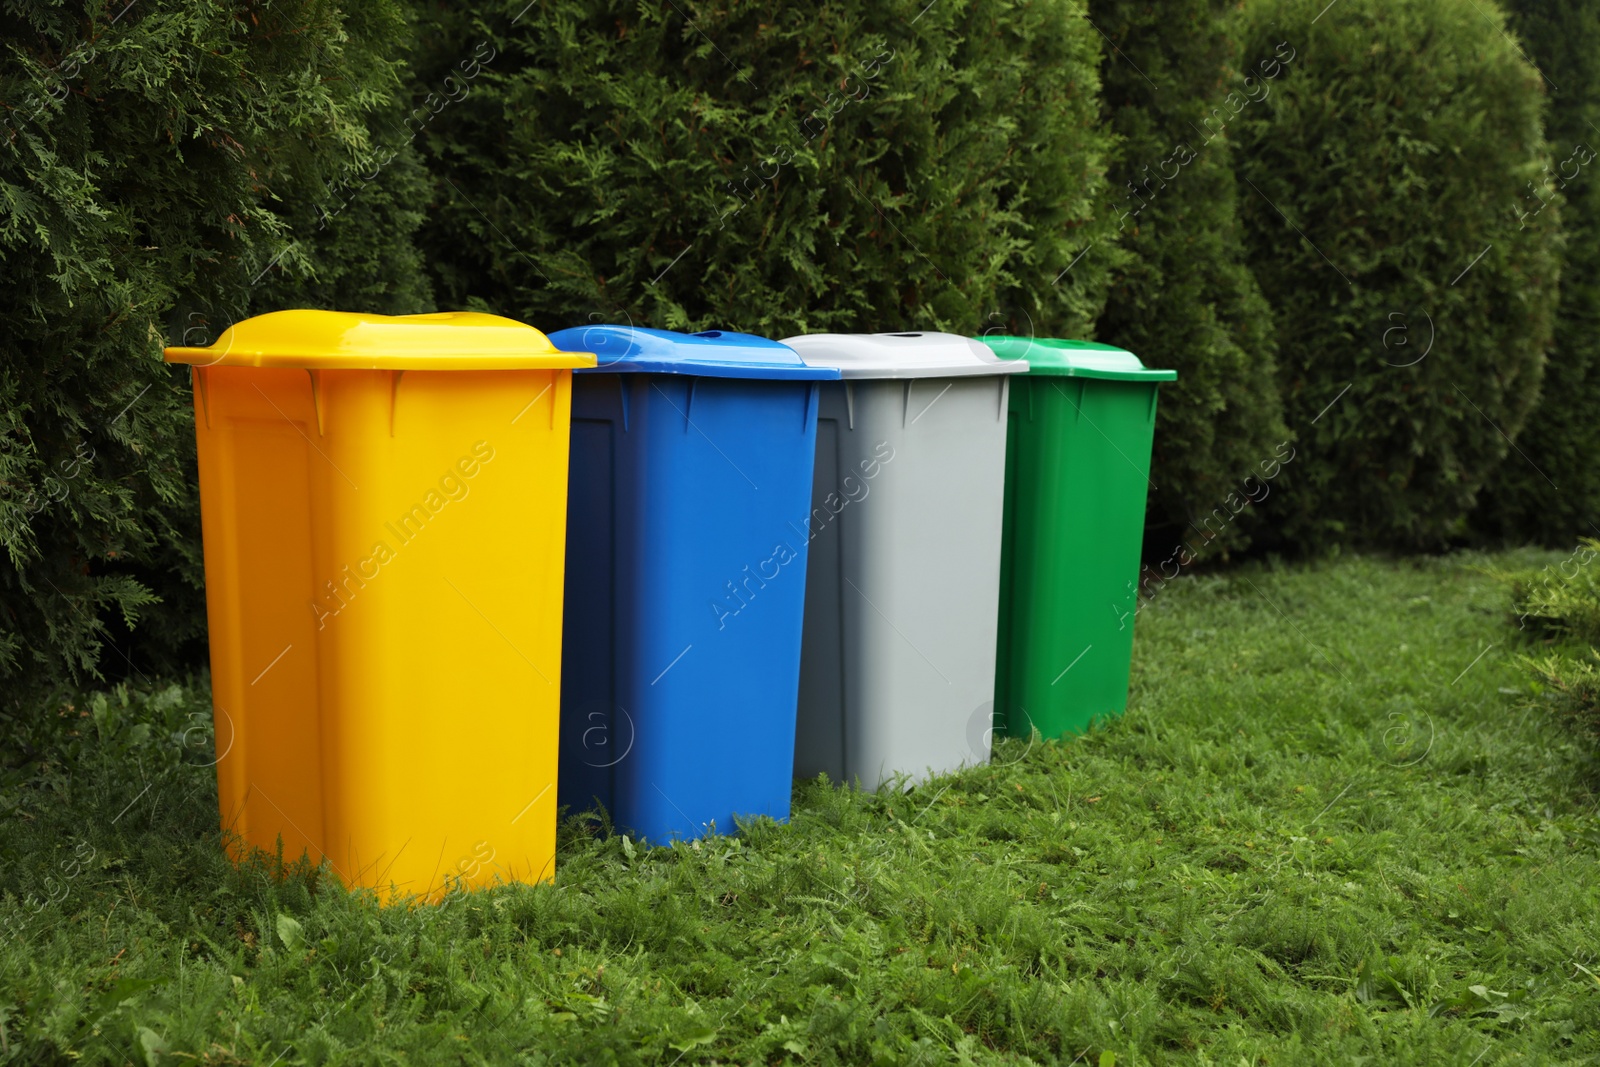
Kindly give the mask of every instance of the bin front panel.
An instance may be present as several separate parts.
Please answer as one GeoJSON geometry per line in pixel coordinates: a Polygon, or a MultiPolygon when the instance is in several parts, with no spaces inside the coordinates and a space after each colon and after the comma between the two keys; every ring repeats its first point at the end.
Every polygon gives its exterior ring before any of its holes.
{"type": "Polygon", "coordinates": [[[570,371],[397,372],[384,370],[302,370],[215,366],[196,369],[196,411],[223,821],[244,846],[327,858],[344,883],[402,895],[437,896],[453,878],[470,885],[549,878],[553,872],[556,762],[570,371]]]}
{"type": "Polygon", "coordinates": [[[788,818],[806,564],[805,519],[814,459],[816,412],[813,383],[648,374],[588,374],[575,381],[576,451],[568,539],[572,572],[564,716],[562,802],[582,809],[598,796],[619,827],[655,843],[735,830],[734,816],[788,818]]]}
{"type": "Polygon", "coordinates": [[[823,385],[810,528],[813,557],[809,565],[796,766],[798,778],[826,772],[831,779],[875,789],[898,771],[917,779],[987,760],[994,688],[1008,376],[861,381],[823,385]]]}
{"type": "Polygon", "coordinates": [[[1046,739],[1083,731],[1096,720],[1120,714],[1127,705],[1136,596],[1156,402],[1155,383],[1030,376],[1014,383],[1010,409],[1000,636],[997,660],[996,721],[1007,734],[1025,736],[1036,727],[1046,739]]]}

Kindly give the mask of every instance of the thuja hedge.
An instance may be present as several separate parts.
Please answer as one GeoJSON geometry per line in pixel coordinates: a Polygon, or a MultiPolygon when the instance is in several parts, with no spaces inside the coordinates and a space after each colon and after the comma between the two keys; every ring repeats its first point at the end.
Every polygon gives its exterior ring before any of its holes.
{"type": "Polygon", "coordinates": [[[1550,334],[1558,271],[1556,207],[1551,206],[1521,227],[1511,208],[1548,159],[1541,129],[1542,81],[1503,32],[1495,8],[1469,0],[1345,0],[1321,14],[1318,0],[1255,0],[1240,39],[1244,56],[1269,55],[1283,41],[1297,56],[1266,98],[1243,109],[1231,128],[1239,133],[1242,214],[1252,264],[1275,313],[1279,339],[1279,376],[1288,427],[1298,438],[1299,456],[1267,506],[1282,534],[1304,546],[1350,543],[1431,549],[1465,533],[1465,518],[1535,402],[1550,334]]]}
{"type": "MultiPolygon", "coordinates": [[[[1542,141],[1540,80],[1471,0],[1252,0],[1231,44],[1220,0],[1009,3],[993,0],[826,5],[510,1],[471,9],[424,3],[418,37],[394,0],[341,9],[322,0],[266,5],[194,0],[161,9],[70,0],[0,13],[0,137],[0,325],[8,332],[0,369],[0,703],[9,711],[93,675],[168,668],[175,645],[202,634],[188,383],[159,364],[162,342],[206,343],[238,317],[284,306],[337,306],[391,312],[474,305],[553,327],[594,320],[760,332],[927,329],[1103,337],[1183,373],[1162,404],[1152,515],[1160,535],[1230,499],[1262,462],[1296,449],[1263,505],[1277,514],[1261,532],[1313,547],[1338,540],[1424,548],[1457,536],[1478,495],[1499,500],[1493,520],[1517,536],[1583,515],[1591,489],[1547,498],[1527,474],[1480,492],[1516,434],[1563,487],[1592,484],[1596,240],[1591,164],[1567,191],[1581,285],[1569,285],[1545,406],[1524,432],[1550,338],[1560,201],[1527,218],[1526,187],[1573,147],[1542,141]],[[104,646],[130,626],[145,644],[104,646]],[[1280,433],[1279,390],[1294,446],[1280,433]]],[[[1517,23],[1544,61],[1592,88],[1592,4],[1565,3],[1517,23]]],[[[1571,89],[1551,120],[1568,141],[1594,98],[1571,89]]],[[[1237,546],[1242,517],[1214,545],[1237,546]]]]}
{"type": "Polygon", "coordinates": [[[1079,0],[1016,4],[995,0],[855,2],[817,6],[746,0],[660,4],[619,0],[433,8],[418,82],[442,101],[422,135],[438,185],[424,237],[441,304],[476,303],[550,328],[603,320],[681,329],[734,328],[779,337],[803,330],[1004,329],[1081,337],[1090,332],[1103,300],[1113,226],[1100,219],[1107,138],[1097,123],[1098,39],[1079,0]]]}
{"type": "MultiPolygon", "coordinates": [[[[0,121],[0,267],[6,283],[0,287],[0,582],[0,716],[38,707],[41,694],[104,674],[147,672],[170,666],[174,647],[203,633],[188,380],[160,363],[163,342],[207,343],[236,317],[298,300],[337,240],[307,221],[345,175],[371,173],[375,155],[367,124],[400,81],[399,59],[410,33],[400,8],[382,0],[344,9],[322,0],[262,4],[206,0],[160,5],[60,1],[7,7],[0,15],[0,121]],[[134,626],[143,644],[109,649],[106,642],[134,626]]],[[[390,247],[405,235],[375,224],[364,239],[390,247]]],[[[324,275],[326,299],[344,299],[336,280],[324,275]]],[[[404,258],[379,250],[376,264],[404,258]]],[[[346,249],[327,263],[360,258],[346,249]]],[[[364,264],[348,273],[365,276],[378,267],[364,264]]]]}
{"type": "Polygon", "coordinates": [[[1546,123],[1551,169],[1516,191],[1514,205],[1519,214],[1537,210],[1541,200],[1560,201],[1566,240],[1558,309],[1541,397],[1516,443],[1519,451],[1508,456],[1482,495],[1475,523],[1483,532],[1516,542],[1531,540],[1568,547],[1577,536],[1600,534],[1600,0],[1514,0],[1508,4],[1511,27],[1543,75],[1550,102],[1546,123]]]}
{"type": "Polygon", "coordinates": [[[1114,270],[1107,306],[1099,322],[1099,339],[1129,348],[1153,366],[1179,370],[1178,382],[1162,389],[1152,466],[1146,553],[1162,553],[1184,543],[1200,542],[1210,557],[1245,544],[1253,514],[1201,533],[1188,527],[1247,491],[1241,485],[1286,437],[1279,409],[1270,311],[1246,262],[1236,212],[1237,193],[1227,126],[1234,110],[1272,87],[1260,64],[1279,77],[1288,69],[1270,51],[1263,57],[1239,57],[1229,30],[1226,0],[1092,0],[1089,17],[1110,42],[1102,61],[1103,109],[1118,144],[1105,210],[1116,221],[1127,260],[1114,270]]]}

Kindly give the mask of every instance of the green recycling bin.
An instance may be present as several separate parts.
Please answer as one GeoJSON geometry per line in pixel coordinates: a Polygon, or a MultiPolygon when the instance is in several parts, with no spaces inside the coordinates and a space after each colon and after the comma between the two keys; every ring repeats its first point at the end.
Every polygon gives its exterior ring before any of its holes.
{"type": "Polygon", "coordinates": [[[1035,728],[1047,739],[1082,732],[1097,720],[1121,714],[1127,703],[1146,499],[1159,383],[1176,380],[1176,371],[1146,368],[1133,353],[1109,345],[1070,340],[990,336],[979,338],[1002,359],[1027,359],[1030,372],[1013,377],[1009,404],[994,729],[1008,736],[1029,736],[1035,728]]]}

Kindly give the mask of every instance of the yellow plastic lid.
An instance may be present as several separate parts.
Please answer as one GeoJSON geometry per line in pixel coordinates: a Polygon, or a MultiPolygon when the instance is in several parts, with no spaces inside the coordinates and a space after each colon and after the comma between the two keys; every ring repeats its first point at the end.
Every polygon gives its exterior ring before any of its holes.
{"type": "Polygon", "coordinates": [[[209,347],[168,347],[163,351],[166,362],[184,364],[319,369],[467,370],[575,368],[596,366],[594,354],[559,351],[541,331],[511,319],[472,311],[399,316],[317,310],[285,310],[249,318],[230,327],[209,347]]]}

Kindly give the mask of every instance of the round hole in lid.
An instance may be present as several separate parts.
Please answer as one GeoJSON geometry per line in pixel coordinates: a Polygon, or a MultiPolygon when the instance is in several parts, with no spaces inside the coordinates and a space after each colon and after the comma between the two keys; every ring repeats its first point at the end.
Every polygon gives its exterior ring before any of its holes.
{"type": "Polygon", "coordinates": [[[723,332],[719,330],[714,330],[710,331],[705,331],[694,334],[694,336],[708,338],[719,338],[723,332]]]}

